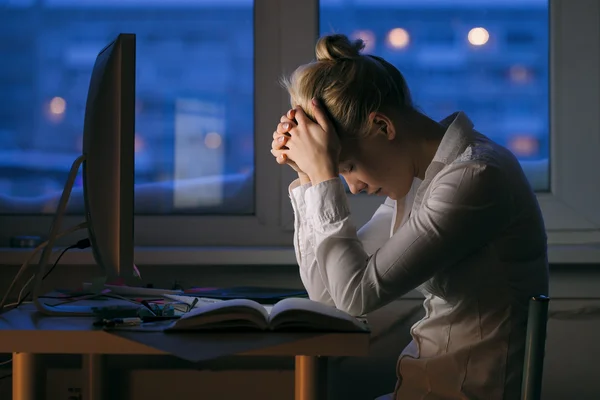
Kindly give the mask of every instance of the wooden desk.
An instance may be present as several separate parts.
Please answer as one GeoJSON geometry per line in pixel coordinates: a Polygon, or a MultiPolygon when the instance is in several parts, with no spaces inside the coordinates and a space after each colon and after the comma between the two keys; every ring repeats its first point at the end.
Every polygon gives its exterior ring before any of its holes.
{"type": "Polygon", "coordinates": [[[45,398],[45,371],[37,355],[44,354],[83,354],[84,378],[84,399],[89,400],[101,400],[103,389],[101,355],[172,355],[195,362],[204,361],[224,356],[295,356],[295,400],[314,400],[324,398],[326,391],[326,356],[364,356],[368,355],[369,333],[206,333],[166,334],[159,332],[130,332],[120,331],[108,332],[92,326],[93,319],[85,317],[49,317],[37,313],[32,305],[25,305],[0,316],[0,353],[13,353],[13,400],[39,400],[45,398]]]}

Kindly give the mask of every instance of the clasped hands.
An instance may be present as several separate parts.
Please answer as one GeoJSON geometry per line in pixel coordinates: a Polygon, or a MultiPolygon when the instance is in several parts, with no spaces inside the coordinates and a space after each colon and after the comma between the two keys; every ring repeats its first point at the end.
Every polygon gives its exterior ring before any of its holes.
{"type": "Polygon", "coordinates": [[[314,117],[316,122],[310,119],[301,107],[297,107],[289,111],[286,115],[282,116],[276,130],[273,134],[273,139],[271,152],[279,164],[286,164],[292,167],[299,175],[301,179],[308,180],[314,185],[327,180],[338,177],[339,169],[340,144],[332,123],[327,117],[318,100],[313,99],[311,104],[314,117]]]}

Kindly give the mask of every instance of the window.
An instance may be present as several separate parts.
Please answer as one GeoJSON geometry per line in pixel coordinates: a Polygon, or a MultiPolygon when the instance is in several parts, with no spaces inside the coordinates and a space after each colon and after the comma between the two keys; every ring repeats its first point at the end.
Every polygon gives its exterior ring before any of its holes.
{"type": "Polygon", "coordinates": [[[548,41],[548,5],[546,0],[530,1],[516,7],[514,3],[503,0],[457,2],[453,0],[419,1],[412,0],[356,2],[322,0],[320,18],[321,34],[340,32],[366,41],[369,52],[383,57],[403,72],[418,107],[434,119],[440,120],[458,110],[465,111],[480,131],[511,150],[520,160],[533,187],[540,192],[549,191],[549,160],[548,41]],[[539,105],[534,112],[525,114],[512,105],[516,102],[539,105]]]}
{"type": "MultiPolygon", "coordinates": [[[[600,243],[600,194],[595,173],[600,167],[600,161],[596,154],[600,148],[600,121],[596,110],[600,104],[600,85],[598,76],[600,40],[598,25],[600,4],[592,0],[573,2],[562,0],[454,0],[358,0],[352,1],[320,0],[320,30],[322,34],[337,31],[367,40],[367,51],[383,56],[403,71],[418,105],[433,118],[441,118],[453,110],[464,109],[480,131],[509,148],[519,159],[538,196],[545,220],[551,247],[550,259],[565,262],[598,260],[597,255],[579,251],[569,252],[567,244],[600,243]],[[454,41],[431,41],[432,31],[439,29],[443,37],[450,28],[455,32],[454,41]]],[[[374,207],[369,196],[351,196],[352,210],[358,225],[367,221],[374,207]]]]}
{"type": "MultiPolygon", "coordinates": [[[[46,234],[51,220],[52,202],[40,211],[36,198],[46,199],[62,189],[65,171],[73,161],[82,124],[81,96],[85,96],[91,61],[100,46],[121,30],[138,33],[138,184],[137,199],[147,199],[144,209],[137,206],[136,243],[140,246],[263,246],[291,247],[293,218],[286,189],[295,175],[289,168],[276,166],[268,150],[275,125],[289,107],[289,98],[277,83],[281,75],[314,58],[314,43],[319,34],[337,31],[365,38],[368,52],[381,55],[399,66],[423,110],[436,119],[463,108],[481,131],[510,148],[521,161],[538,194],[551,244],[579,244],[600,241],[600,192],[596,176],[600,166],[600,119],[597,112],[600,102],[600,4],[595,0],[492,0],[254,0],[48,0],[26,1],[4,0],[0,17],[0,93],[6,101],[0,111],[0,228],[0,247],[13,235],[46,234]],[[181,185],[187,180],[202,180],[207,175],[222,177],[222,193],[233,195],[216,207],[218,197],[202,197],[194,185],[181,185]],[[157,198],[152,184],[168,189],[157,198]],[[64,108],[64,113],[49,117],[46,112],[64,108]],[[206,153],[193,152],[186,139],[206,153]],[[24,158],[23,151],[37,151],[24,158]],[[52,148],[52,156],[40,156],[52,148]],[[63,117],[58,124],[48,119],[63,117]]],[[[365,222],[380,202],[367,196],[349,196],[357,226],[365,222]]],[[[577,261],[580,251],[565,257],[551,251],[551,260],[577,261]]],[[[182,252],[172,262],[194,263],[182,252]]],[[[78,223],[82,216],[71,216],[64,225],[78,223]]],[[[169,263],[169,256],[161,256],[161,263],[169,263]]]]}
{"type": "MultiPolygon", "coordinates": [[[[291,232],[281,232],[278,210],[280,206],[279,170],[268,151],[255,152],[255,143],[266,149],[274,124],[283,112],[282,91],[277,83],[283,69],[278,46],[272,46],[280,27],[267,21],[277,21],[278,12],[269,1],[237,0],[42,0],[28,2],[4,1],[0,18],[0,58],[7,61],[0,66],[0,94],[10,100],[0,113],[0,239],[5,246],[13,235],[46,235],[70,165],[80,152],[84,107],[93,63],[98,51],[120,32],[135,33],[137,37],[136,116],[136,244],[140,246],[259,245],[282,245],[291,243],[291,232]],[[255,107],[255,99],[260,99],[259,107],[255,107]]],[[[82,221],[81,179],[69,203],[70,216],[63,224],[67,226],[82,221]]]]}
{"type": "MultiPolygon", "coordinates": [[[[72,160],[81,153],[83,120],[90,76],[97,53],[121,32],[135,32],[137,45],[136,108],[136,182],[138,197],[136,212],[143,214],[254,214],[253,5],[251,1],[172,1],[168,7],[154,1],[47,0],[35,2],[24,7],[7,7],[0,16],[2,48],[3,69],[0,90],[5,98],[12,98],[0,116],[1,167],[0,181],[6,200],[16,202],[11,211],[18,213],[51,213],[55,207],[48,207],[61,192],[72,160]]],[[[83,210],[81,178],[73,191],[70,212],[82,214],[83,210]]]]}

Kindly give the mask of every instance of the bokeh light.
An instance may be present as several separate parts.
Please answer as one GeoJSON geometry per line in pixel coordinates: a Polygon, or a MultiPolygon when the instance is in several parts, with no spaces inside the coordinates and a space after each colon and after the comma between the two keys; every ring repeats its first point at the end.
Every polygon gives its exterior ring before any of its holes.
{"type": "Polygon", "coordinates": [[[61,97],[55,97],[50,101],[49,106],[50,113],[54,114],[55,115],[61,115],[65,113],[66,109],[66,101],[61,97]]]}
{"type": "Polygon", "coordinates": [[[405,29],[401,28],[393,28],[388,34],[388,42],[391,47],[398,49],[404,48],[409,45],[410,39],[410,35],[405,29]]]}
{"type": "Polygon", "coordinates": [[[359,39],[363,40],[365,46],[363,50],[366,53],[370,53],[374,51],[376,44],[376,35],[372,31],[368,30],[355,30],[349,37],[354,40],[359,39]]]}
{"type": "Polygon", "coordinates": [[[486,44],[489,40],[490,35],[488,31],[484,28],[480,27],[477,27],[470,30],[468,34],[468,40],[472,45],[477,46],[481,46],[486,44]]]}
{"type": "Polygon", "coordinates": [[[220,134],[215,132],[209,132],[211,133],[206,134],[204,141],[206,147],[212,149],[216,149],[220,147],[222,143],[222,138],[220,134]]]}

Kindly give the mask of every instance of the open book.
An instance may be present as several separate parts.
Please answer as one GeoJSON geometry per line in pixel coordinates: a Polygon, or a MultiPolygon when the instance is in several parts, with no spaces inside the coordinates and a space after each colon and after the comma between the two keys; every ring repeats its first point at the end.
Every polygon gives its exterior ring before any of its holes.
{"type": "Polygon", "coordinates": [[[288,298],[278,302],[271,307],[262,305],[252,300],[244,299],[236,299],[206,304],[193,309],[171,324],[166,328],[165,332],[200,330],[233,330],[242,329],[304,331],[369,332],[368,324],[342,311],[330,306],[304,298],[288,298]]]}

